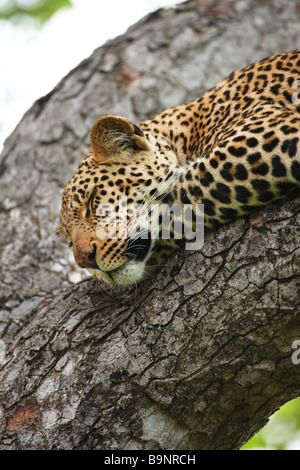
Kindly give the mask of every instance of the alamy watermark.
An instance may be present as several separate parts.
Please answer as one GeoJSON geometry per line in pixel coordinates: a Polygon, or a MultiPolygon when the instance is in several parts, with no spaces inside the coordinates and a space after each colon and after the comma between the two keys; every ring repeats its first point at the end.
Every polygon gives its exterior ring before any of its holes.
{"type": "Polygon", "coordinates": [[[297,90],[293,92],[292,96],[292,100],[293,104],[297,105],[300,104],[300,80],[295,80],[292,85],[292,89],[296,89],[297,90]]]}
{"type": "Polygon", "coordinates": [[[292,363],[296,365],[300,364],[300,339],[296,340],[294,340],[292,344],[292,349],[294,349],[295,350],[292,355],[291,357],[292,363]]]}
{"type": "Polygon", "coordinates": [[[165,203],[143,204],[129,203],[127,197],[121,196],[117,207],[113,204],[102,204],[97,207],[97,216],[99,220],[96,231],[97,237],[102,240],[109,239],[123,240],[130,239],[159,239],[170,240],[171,238],[179,240],[185,240],[185,248],[188,250],[199,250],[203,247],[204,241],[204,204],[177,204],[169,205],[165,203]]]}

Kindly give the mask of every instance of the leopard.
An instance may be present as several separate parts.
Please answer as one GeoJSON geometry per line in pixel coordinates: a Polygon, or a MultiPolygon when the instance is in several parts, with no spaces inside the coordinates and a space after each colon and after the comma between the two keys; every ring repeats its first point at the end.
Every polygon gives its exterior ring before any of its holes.
{"type": "Polygon", "coordinates": [[[191,231],[195,229],[195,223],[200,220],[205,230],[216,230],[240,217],[246,217],[267,205],[297,192],[300,186],[300,102],[298,91],[300,83],[300,49],[289,52],[278,53],[235,71],[215,86],[193,101],[164,110],[152,118],[135,124],[124,117],[109,115],[100,116],[93,125],[90,132],[91,153],[82,158],[78,168],[63,191],[59,230],[72,246],[76,263],[99,280],[112,285],[130,285],[139,283],[148,278],[187,239],[181,227],[186,223],[191,231]],[[169,224],[169,236],[162,237],[162,229],[169,224]],[[188,216],[181,217],[185,207],[189,207],[188,216]],[[168,210],[178,206],[181,211],[168,210]],[[151,215],[153,220],[150,225],[147,219],[151,215]]]}

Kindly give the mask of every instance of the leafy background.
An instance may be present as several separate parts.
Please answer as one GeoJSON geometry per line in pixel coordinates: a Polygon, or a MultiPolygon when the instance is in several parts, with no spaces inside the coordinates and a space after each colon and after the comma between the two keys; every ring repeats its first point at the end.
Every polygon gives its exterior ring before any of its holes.
{"type": "Polygon", "coordinates": [[[25,20],[24,16],[29,16],[36,20],[36,24],[40,26],[45,22],[51,18],[59,9],[72,6],[71,0],[48,0],[40,1],[42,0],[32,1],[24,1],[10,0],[2,3],[0,14],[0,18],[16,22],[19,16],[19,20],[25,20]]]}
{"type": "MultiPolygon", "coordinates": [[[[87,46],[86,50],[78,50],[78,56],[72,58],[73,63],[68,62],[67,50],[64,57],[55,63],[55,71],[53,75],[53,62],[49,62],[41,36],[47,23],[51,22],[51,31],[59,30],[59,14],[64,11],[63,24],[68,23],[64,33],[68,37],[72,18],[70,12],[75,8],[86,4],[85,9],[90,22],[92,18],[91,1],[85,0],[0,0],[0,40],[5,46],[0,54],[3,69],[6,73],[2,73],[2,78],[0,82],[0,103],[2,111],[0,118],[0,148],[4,140],[13,129],[29,106],[44,93],[47,93],[71,67],[75,66],[95,48],[101,45],[105,40],[122,33],[128,27],[145,14],[160,7],[173,6],[174,0],[135,0],[135,8],[130,8],[127,18],[123,14],[122,5],[127,4],[124,0],[114,0],[114,8],[119,3],[119,8],[113,9],[114,22],[120,30],[109,29],[102,35],[80,35],[80,41],[85,40],[87,46]],[[24,85],[24,75],[16,73],[11,64],[17,65],[14,50],[24,41],[26,46],[30,50],[40,43],[41,55],[43,62],[38,65],[45,72],[41,79],[45,88],[40,88],[32,81],[29,87],[24,85]],[[115,21],[115,14],[123,15],[123,21],[115,21]],[[52,82],[47,81],[50,75],[52,82]],[[6,62],[9,58],[8,67],[6,62]],[[135,17],[131,12],[135,12],[135,17]],[[109,33],[109,37],[104,36],[109,33]],[[9,41],[5,41],[7,37],[9,41]]],[[[270,418],[268,424],[243,446],[242,450],[260,449],[289,450],[300,450],[300,397],[285,404],[270,418]]],[[[57,49],[59,41],[53,41],[54,56],[59,53],[57,49]]],[[[75,39],[73,30],[71,41],[75,39]]],[[[29,56],[25,56],[27,63],[29,56]]]]}

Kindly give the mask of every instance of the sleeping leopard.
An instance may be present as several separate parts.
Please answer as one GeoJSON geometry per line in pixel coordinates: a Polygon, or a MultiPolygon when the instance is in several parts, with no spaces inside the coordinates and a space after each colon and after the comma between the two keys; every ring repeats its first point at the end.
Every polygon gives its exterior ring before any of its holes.
{"type": "Polygon", "coordinates": [[[211,229],[256,211],[261,207],[286,196],[300,188],[300,94],[300,50],[271,56],[233,73],[195,101],[165,110],[150,120],[135,124],[122,117],[107,115],[100,117],[92,127],[90,136],[92,152],[81,161],[78,169],[64,190],[59,231],[64,234],[73,248],[75,260],[80,267],[86,269],[97,278],[110,284],[129,285],[143,280],[186,239],[182,226],[186,223],[192,231],[199,220],[203,226],[211,229]],[[168,227],[168,236],[162,236],[163,230],[168,227]],[[175,207],[180,210],[168,210],[175,207]]]}

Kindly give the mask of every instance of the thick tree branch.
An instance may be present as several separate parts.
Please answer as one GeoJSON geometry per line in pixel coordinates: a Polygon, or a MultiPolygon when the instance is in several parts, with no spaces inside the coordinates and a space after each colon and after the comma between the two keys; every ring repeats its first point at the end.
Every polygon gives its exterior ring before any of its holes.
{"type": "Polygon", "coordinates": [[[292,49],[300,38],[298,2],[254,1],[249,4],[231,1],[199,2],[192,0],[175,10],[161,11],[142,20],[123,36],[107,43],[73,71],[50,93],[31,108],[6,143],[0,162],[1,197],[0,220],[2,233],[0,295],[1,317],[0,448],[69,449],[237,449],[256,432],[282,403],[299,395],[300,365],[292,362],[293,342],[300,339],[299,199],[267,209],[248,220],[240,220],[216,232],[207,234],[204,248],[198,252],[181,251],[175,254],[157,275],[140,286],[129,288],[110,288],[91,278],[71,286],[77,271],[67,261],[68,253],[63,241],[52,239],[59,213],[62,188],[79,162],[78,149],[85,150],[91,125],[100,114],[121,114],[137,122],[165,108],[194,98],[233,70],[275,52],[292,49]]]}
{"type": "Polygon", "coordinates": [[[292,363],[292,342],[300,338],[299,225],[300,199],[271,209],[247,222],[242,220],[207,237],[204,249],[198,252],[181,252],[175,255],[157,276],[138,288],[105,290],[97,281],[89,279],[63,293],[49,305],[39,310],[31,323],[22,330],[6,359],[1,382],[1,401],[6,408],[2,423],[2,447],[23,448],[116,449],[237,449],[265,423],[267,417],[284,402],[298,395],[300,383],[299,365],[292,363]]]}

